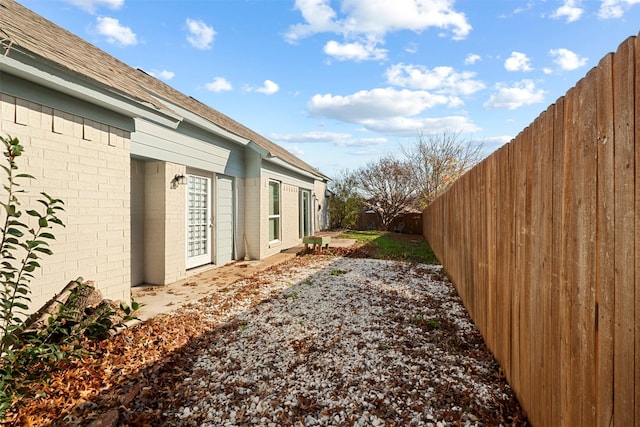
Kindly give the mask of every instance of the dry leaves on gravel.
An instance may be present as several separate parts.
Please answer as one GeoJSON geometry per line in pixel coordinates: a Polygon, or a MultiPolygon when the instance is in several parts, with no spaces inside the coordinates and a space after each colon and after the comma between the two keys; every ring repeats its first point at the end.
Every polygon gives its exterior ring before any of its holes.
{"type": "Polygon", "coordinates": [[[188,426],[257,425],[395,426],[416,425],[526,425],[526,417],[452,287],[436,266],[316,255],[300,257],[233,285],[169,315],[161,315],[96,346],[96,356],[67,365],[53,376],[50,385],[43,389],[48,396],[29,399],[11,415],[14,422],[29,425],[85,425],[110,413],[122,425],[184,425],[188,426]]]}

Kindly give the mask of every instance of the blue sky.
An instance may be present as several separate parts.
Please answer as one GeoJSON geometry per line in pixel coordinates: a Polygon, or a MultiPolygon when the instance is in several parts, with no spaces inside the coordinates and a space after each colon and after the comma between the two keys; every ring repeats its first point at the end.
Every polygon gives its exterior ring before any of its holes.
{"type": "Polygon", "coordinates": [[[354,169],[387,153],[401,154],[401,147],[415,141],[419,133],[456,132],[471,143],[482,143],[486,155],[510,140],[575,84],[609,52],[615,51],[621,42],[640,31],[640,0],[243,0],[18,0],[21,4],[83,38],[130,65],[147,71],[184,93],[220,111],[274,141],[331,177],[343,169],[354,169]]]}

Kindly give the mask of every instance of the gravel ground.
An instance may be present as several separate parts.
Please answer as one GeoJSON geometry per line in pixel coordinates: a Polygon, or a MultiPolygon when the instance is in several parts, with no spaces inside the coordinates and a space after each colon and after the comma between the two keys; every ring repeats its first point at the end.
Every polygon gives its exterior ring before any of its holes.
{"type": "MultiPolygon", "coordinates": [[[[183,309],[197,313],[216,325],[199,341],[198,348],[184,364],[185,377],[172,387],[173,396],[162,404],[163,425],[208,426],[429,426],[452,425],[526,425],[526,420],[512,392],[464,308],[453,287],[437,266],[367,259],[316,257],[288,268],[262,274],[257,286],[248,287],[241,281],[224,290],[228,295],[208,297],[183,309]]],[[[137,402],[137,406],[151,405],[152,395],[137,402]]]]}

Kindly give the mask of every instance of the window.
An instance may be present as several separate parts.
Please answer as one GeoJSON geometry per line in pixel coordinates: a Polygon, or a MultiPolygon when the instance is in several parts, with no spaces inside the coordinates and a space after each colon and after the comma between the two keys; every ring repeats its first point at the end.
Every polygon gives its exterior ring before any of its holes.
{"type": "Polygon", "coordinates": [[[269,242],[280,240],[280,183],[276,181],[270,181],[269,184],[269,242]]]}

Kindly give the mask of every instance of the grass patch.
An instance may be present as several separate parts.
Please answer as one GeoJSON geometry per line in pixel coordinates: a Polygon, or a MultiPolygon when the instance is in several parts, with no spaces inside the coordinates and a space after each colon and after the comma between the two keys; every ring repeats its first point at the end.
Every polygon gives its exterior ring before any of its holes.
{"type": "Polygon", "coordinates": [[[362,244],[370,244],[373,248],[373,258],[400,261],[404,261],[431,264],[440,264],[427,241],[420,235],[411,235],[380,231],[348,231],[343,233],[338,237],[355,239],[362,244]]]}

